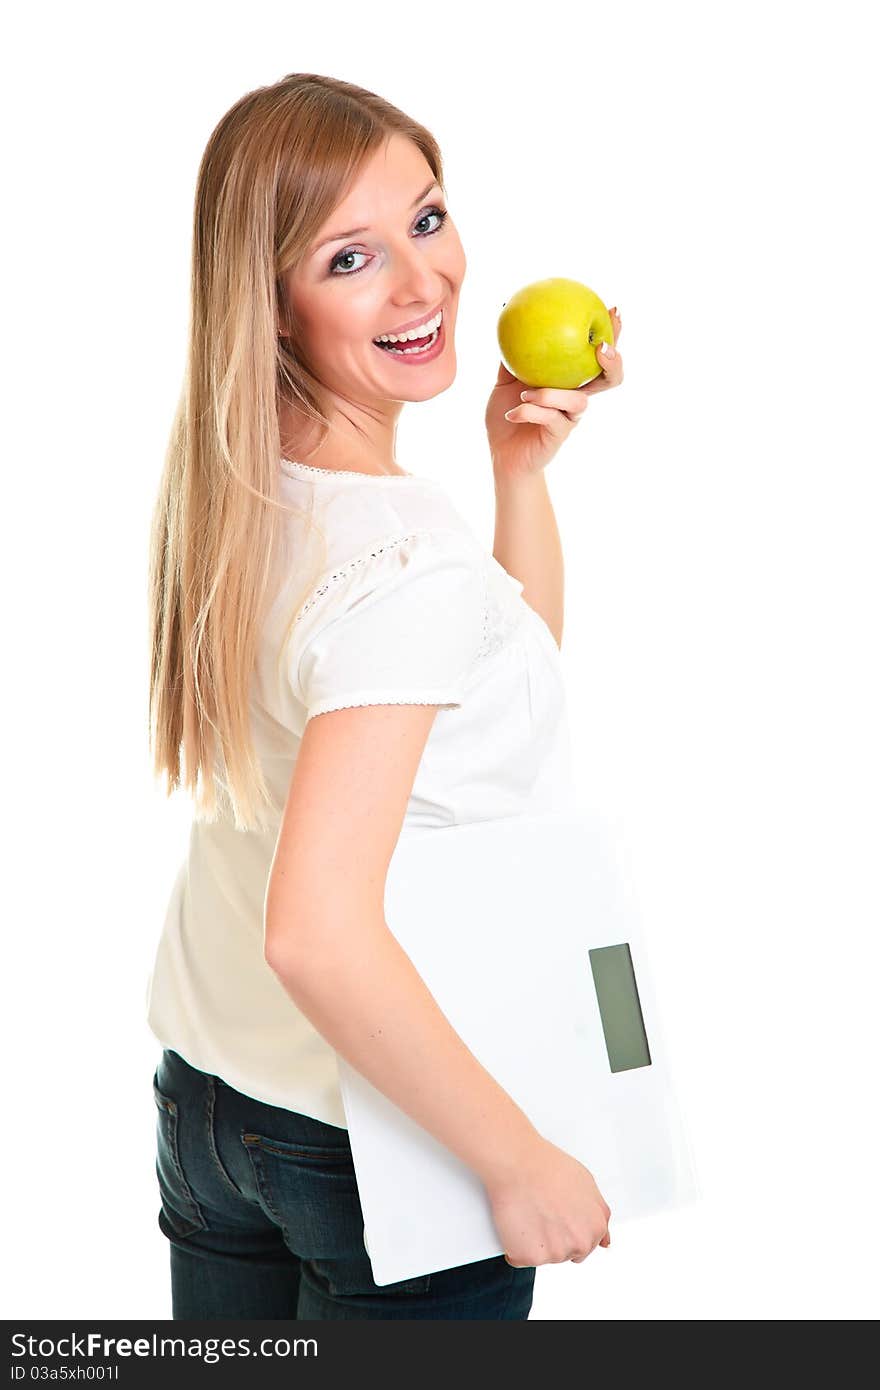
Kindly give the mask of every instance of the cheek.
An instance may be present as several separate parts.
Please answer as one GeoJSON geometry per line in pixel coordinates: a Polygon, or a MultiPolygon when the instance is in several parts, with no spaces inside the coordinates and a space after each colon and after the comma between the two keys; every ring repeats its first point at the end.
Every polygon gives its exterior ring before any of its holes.
{"type": "Polygon", "coordinates": [[[369,342],[372,335],[371,325],[376,321],[376,312],[360,312],[355,305],[350,305],[349,312],[336,316],[328,312],[310,323],[308,329],[309,341],[313,355],[324,363],[340,363],[357,353],[365,341],[369,342]]]}

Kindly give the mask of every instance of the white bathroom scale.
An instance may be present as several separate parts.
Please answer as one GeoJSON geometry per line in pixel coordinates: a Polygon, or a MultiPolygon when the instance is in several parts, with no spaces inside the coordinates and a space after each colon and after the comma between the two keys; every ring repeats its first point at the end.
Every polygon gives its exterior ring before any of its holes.
{"type": "MultiPolygon", "coordinates": [[[[693,1202],[700,1195],[689,1141],[674,1093],[638,916],[614,833],[594,813],[578,808],[442,828],[402,830],[390,863],[385,892],[385,920],[460,1037],[545,1137],[589,1167],[617,1222],[693,1202]]],[[[364,1239],[376,1283],[382,1285],[503,1254],[484,1184],[470,1168],[337,1054],[341,1089],[364,1221],[364,1239]]],[[[425,1088],[438,1080],[427,1072],[425,1088]]]]}

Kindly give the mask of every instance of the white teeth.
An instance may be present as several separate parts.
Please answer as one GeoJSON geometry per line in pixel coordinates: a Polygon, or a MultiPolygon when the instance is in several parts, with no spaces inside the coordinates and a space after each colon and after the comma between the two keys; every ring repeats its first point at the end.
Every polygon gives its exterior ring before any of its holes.
{"type": "Polygon", "coordinates": [[[384,334],[372,341],[393,343],[411,341],[429,336],[435,329],[439,328],[442,318],[442,309],[430,320],[419,327],[410,330],[402,334],[384,334]]]}
{"type": "Polygon", "coordinates": [[[398,355],[414,355],[425,354],[434,344],[439,336],[439,329],[436,329],[422,345],[418,346],[413,346],[405,348],[392,345],[389,345],[383,349],[389,354],[398,355]]]}

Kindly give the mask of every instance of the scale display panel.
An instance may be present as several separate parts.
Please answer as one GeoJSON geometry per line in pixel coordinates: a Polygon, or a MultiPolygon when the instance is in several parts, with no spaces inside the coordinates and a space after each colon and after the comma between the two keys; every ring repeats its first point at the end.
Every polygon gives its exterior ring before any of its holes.
{"type": "Polygon", "coordinates": [[[599,1010],[611,1071],[615,1072],[651,1065],[651,1060],[629,943],[625,942],[614,945],[590,949],[589,954],[599,1010]]]}

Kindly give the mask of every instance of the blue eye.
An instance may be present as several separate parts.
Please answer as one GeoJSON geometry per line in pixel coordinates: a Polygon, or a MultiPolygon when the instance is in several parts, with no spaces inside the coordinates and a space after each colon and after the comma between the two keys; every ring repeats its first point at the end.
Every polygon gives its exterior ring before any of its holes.
{"type": "MultiPolygon", "coordinates": [[[[433,235],[440,231],[448,215],[448,210],[432,207],[420,216],[417,223],[423,221],[432,216],[439,217],[439,224],[434,228],[418,235],[425,236],[433,235]]],[[[348,257],[363,255],[367,254],[355,250],[345,249],[334,256],[329,265],[329,274],[338,274],[336,267],[348,257]]],[[[359,266],[343,272],[343,277],[358,273],[366,267],[359,266]]]]}

